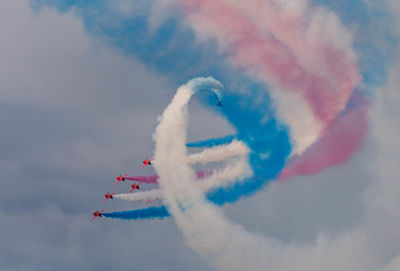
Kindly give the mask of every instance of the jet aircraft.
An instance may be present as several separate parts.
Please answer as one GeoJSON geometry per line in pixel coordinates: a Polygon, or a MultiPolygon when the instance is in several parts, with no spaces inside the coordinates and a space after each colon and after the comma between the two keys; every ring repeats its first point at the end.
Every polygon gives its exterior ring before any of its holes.
{"type": "Polygon", "coordinates": [[[145,166],[149,165],[152,165],[151,162],[153,159],[146,159],[144,160],[143,160],[142,164],[143,162],[142,170],[145,166]]]}
{"type": "Polygon", "coordinates": [[[130,193],[137,189],[140,189],[139,185],[143,182],[138,183],[140,184],[132,184],[131,187],[132,189],[128,192],[130,193]]]}
{"type": "Polygon", "coordinates": [[[125,174],[125,175],[122,176],[122,175],[117,176],[116,180],[117,178],[117,183],[116,181],[115,185],[122,181],[123,181],[127,180],[124,178],[129,174],[125,174]]]}
{"type": "Polygon", "coordinates": [[[112,200],[113,198],[114,193],[115,195],[115,190],[113,193],[109,193],[109,192],[105,194],[105,198],[106,198],[104,201],[104,202],[111,198],[112,200]]]}
{"type": "Polygon", "coordinates": [[[104,208],[103,210],[99,212],[97,209],[93,214],[94,217],[89,221],[92,222],[95,218],[100,217],[102,217],[102,213],[106,210],[104,208]]]}

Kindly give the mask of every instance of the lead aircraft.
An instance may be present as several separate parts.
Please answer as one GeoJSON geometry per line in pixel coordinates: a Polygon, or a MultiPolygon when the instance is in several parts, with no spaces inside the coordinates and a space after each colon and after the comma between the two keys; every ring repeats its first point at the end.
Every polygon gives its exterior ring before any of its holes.
{"type": "Polygon", "coordinates": [[[149,165],[153,165],[151,163],[152,160],[153,162],[153,159],[145,159],[144,161],[143,159],[143,163],[142,161],[143,165],[142,168],[141,168],[142,170],[145,166],[149,165]]]}

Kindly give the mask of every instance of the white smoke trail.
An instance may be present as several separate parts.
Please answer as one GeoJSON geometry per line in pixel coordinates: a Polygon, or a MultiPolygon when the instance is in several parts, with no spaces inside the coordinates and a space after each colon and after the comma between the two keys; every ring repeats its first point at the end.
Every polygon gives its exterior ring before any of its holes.
{"type": "MultiPolygon", "coordinates": [[[[211,147],[198,153],[191,154],[185,157],[187,163],[192,165],[199,164],[205,164],[215,162],[219,162],[231,157],[240,156],[246,157],[250,150],[244,143],[234,139],[231,143],[218,146],[211,147]]],[[[152,164],[155,165],[159,162],[156,159],[151,161],[152,164]]]]}
{"type": "Polygon", "coordinates": [[[145,201],[162,199],[162,194],[161,190],[157,189],[153,189],[153,190],[141,192],[131,193],[121,194],[117,194],[113,196],[116,199],[118,199],[130,201],[145,201]]]}
{"type": "Polygon", "coordinates": [[[203,193],[218,187],[225,187],[244,180],[247,177],[251,177],[252,171],[247,162],[247,159],[242,157],[233,161],[224,168],[223,169],[219,169],[213,172],[212,175],[200,181],[199,184],[203,192],[203,193]]]}
{"type": "Polygon", "coordinates": [[[187,156],[187,163],[192,164],[206,164],[206,163],[222,161],[233,156],[246,155],[250,152],[247,146],[238,140],[234,140],[229,144],[218,146],[213,147],[205,150],[204,151],[187,156]]]}

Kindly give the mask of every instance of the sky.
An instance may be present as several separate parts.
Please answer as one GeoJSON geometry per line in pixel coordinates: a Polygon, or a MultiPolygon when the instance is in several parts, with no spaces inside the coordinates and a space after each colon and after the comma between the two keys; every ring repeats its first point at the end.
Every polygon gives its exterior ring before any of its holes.
{"type": "MultiPolygon", "coordinates": [[[[279,157],[273,177],[264,177],[269,173],[254,167],[262,182],[253,189],[238,186],[238,196],[222,191],[222,196],[234,198],[225,204],[214,195],[218,211],[229,225],[240,225],[247,236],[274,241],[267,248],[275,258],[267,270],[293,270],[293,266],[307,270],[398,270],[400,258],[399,174],[396,165],[400,151],[398,118],[400,55],[396,44],[398,28],[395,20],[400,13],[400,5],[395,1],[297,1],[287,1],[288,8],[315,19],[318,26],[321,13],[325,15],[321,29],[327,28],[329,35],[310,27],[309,38],[302,46],[290,48],[306,71],[318,69],[319,75],[335,82],[333,90],[337,103],[325,105],[332,111],[320,111],[319,103],[296,101],[301,120],[286,102],[294,98],[283,88],[297,88],[289,79],[280,77],[276,67],[257,61],[265,52],[262,44],[242,42],[240,30],[247,24],[246,18],[253,18],[255,29],[246,40],[257,40],[263,27],[270,28],[273,34],[283,40],[279,15],[271,21],[260,21],[263,16],[239,1],[220,1],[219,15],[233,24],[219,29],[218,16],[213,17],[213,1],[139,1],[119,0],[111,3],[78,1],[6,0],[0,2],[0,60],[0,118],[3,129],[0,134],[2,186],[0,197],[1,270],[160,270],[232,270],[218,256],[199,250],[179,217],[137,220],[101,219],[89,223],[93,210],[106,208],[107,212],[147,208],[143,202],[110,201],[102,203],[104,192],[127,193],[128,184],[113,186],[114,177],[122,173],[146,175],[156,173],[152,167],[139,171],[141,159],[152,156],[156,149],[159,118],[179,87],[193,77],[213,76],[224,85],[226,106],[239,104],[235,111],[245,116],[251,125],[258,114],[266,116],[256,127],[246,127],[234,113],[221,114],[211,105],[215,103],[211,94],[199,93],[190,101],[190,121],[188,129],[188,142],[237,134],[254,149],[245,132],[255,136],[264,123],[273,123],[271,132],[292,146],[279,157]],[[323,130],[333,134],[330,123],[363,106],[339,101],[350,99],[350,90],[368,100],[368,108],[364,116],[368,121],[368,128],[358,137],[351,153],[309,172],[292,170],[287,166],[301,162],[315,151],[323,157],[329,156],[317,147],[323,130]],[[340,64],[346,63],[346,72],[336,70],[318,49],[330,43],[345,56],[340,64]],[[225,9],[224,2],[242,11],[243,19],[225,9]],[[287,170],[290,179],[276,181],[280,170],[287,170]],[[308,14],[307,2],[324,10],[308,14]],[[346,81],[340,88],[335,80],[346,81]],[[276,250],[289,252],[277,254],[276,250]]],[[[352,135],[362,130],[359,118],[350,122],[352,135]]],[[[157,186],[143,184],[141,189],[150,190],[157,186]]],[[[323,147],[332,142],[321,140],[323,147]]],[[[240,253],[240,244],[233,253],[240,253]]],[[[251,157],[253,163],[263,162],[251,157]]],[[[158,200],[153,206],[164,204],[158,200]]]]}

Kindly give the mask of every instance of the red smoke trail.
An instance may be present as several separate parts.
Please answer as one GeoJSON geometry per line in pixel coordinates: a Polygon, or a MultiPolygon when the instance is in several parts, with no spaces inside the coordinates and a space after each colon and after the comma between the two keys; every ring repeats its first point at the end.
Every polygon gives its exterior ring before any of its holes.
{"type": "MultiPolygon", "coordinates": [[[[126,177],[125,179],[127,180],[146,183],[151,183],[156,184],[159,177],[156,175],[151,175],[149,176],[138,176],[126,177]]],[[[210,171],[198,171],[196,172],[198,180],[212,175],[212,172],[210,171]]]]}
{"type": "Polygon", "coordinates": [[[280,176],[279,181],[283,181],[291,177],[299,175],[311,175],[319,172],[328,166],[339,165],[346,163],[357,149],[361,146],[365,137],[368,126],[367,115],[368,103],[364,101],[362,105],[360,105],[355,109],[344,114],[333,121],[327,128],[323,136],[300,156],[298,157],[294,157],[284,169],[280,176]]]}

